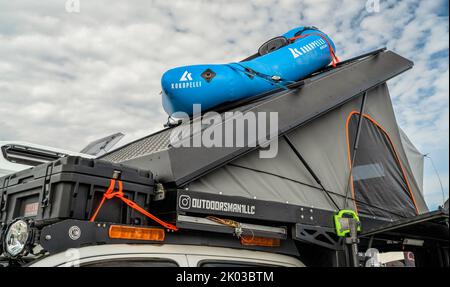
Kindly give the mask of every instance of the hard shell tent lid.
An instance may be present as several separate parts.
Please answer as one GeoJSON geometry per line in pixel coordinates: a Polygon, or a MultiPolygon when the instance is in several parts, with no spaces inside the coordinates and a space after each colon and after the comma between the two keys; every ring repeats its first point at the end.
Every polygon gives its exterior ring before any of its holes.
{"type": "MultiPolygon", "coordinates": [[[[344,62],[335,69],[326,70],[298,83],[299,88],[272,93],[260,99],[231,109],[243,112],[277,112],[279,132],[277,157],[270,159],[261,159],[258,155],[258,147],[252,147],[247,142],[243,147],[223,148],[212,148],[172,147],[169,140],[172,129],[166,129],[122,147],[105,155],[101,158],[151,170],[160,182],[172,183],[178,187],[200,192],[246,199],[256,199],[297,206],[307,206],[330,211],[349,207],[370,216],[394,219],[411,216],[428,210],[405,153],[387,87],[385,82],[412,67],[412,62],[390,51],[381,50],[357,59],[344,62]],[[373,119],[368,125],[377,135],[379,149],[385,149],[385,160],[377,162],[377,157],[370,153],[370,137],[366,137],[366,152],[369,168],[360,167],[358,159],[361,155],[358,150],[356,157],[357,178],[353,178],[351,138],[355,131],[349,124],[350,116],[361,110],[365,93],[364,117],[373,119]],[[311,170],[317,175],[326,191],[320,186],[311,174],[311,170]],[[297,154],[302,154],[310,170],[298,159],[297,154]],[[374,177],[373,171],[390,171],[374,177]],[[375,184],[370,184],[370,180],[375,180],[375,184]],[[289,144],[284,136],[288,136],[289,144]]],[[[220,124],[214,128],[221,129],[220,124]]]]}

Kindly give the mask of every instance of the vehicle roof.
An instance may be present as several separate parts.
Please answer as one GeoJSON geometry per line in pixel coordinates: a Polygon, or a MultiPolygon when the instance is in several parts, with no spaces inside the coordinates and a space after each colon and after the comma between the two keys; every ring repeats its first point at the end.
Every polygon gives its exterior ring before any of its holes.
{"type": "MultiPolygon", "coordinates": [[[[269,261],[275,263],[289,264],[295,266],[304,266],[299,260],[291,256],[268,252],[229,248],[205,246],[200,246],[190,245],[187,249],[187,245],[165,244],[110,244],[108,245],[99,245],[83,247],[78,249],[80,258],[91,257],[98,257],[112,255],[124,255],[131,256],[139,254],[171,254],[205,256],[210,256],[234,259],[238,258],[250,260],[256,260],[269,261]]],[[[62,252],[57,254],[50,256],[44,258],[31,264],[31,266],[35,267],[52,265],[56,263],[63,264],[68,262],[66,252],[62,252]]]]}

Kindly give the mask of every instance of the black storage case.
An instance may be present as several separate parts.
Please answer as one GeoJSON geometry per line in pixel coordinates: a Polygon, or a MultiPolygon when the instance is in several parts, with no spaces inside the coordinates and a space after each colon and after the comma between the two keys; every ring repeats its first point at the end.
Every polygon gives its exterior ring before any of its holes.
{"type": "MultiPolygon", "coordinates": [[[[46,223],[68,218],[83,220],[88,220],[93,215],[110,183],[111,179],[115,176],[123,182],[123,191],[126,197],[132,200],[142,207],[147,210],[154,192],[154,184],[153,175],[148,171],[140,170],[119,164],[115,164],[100,160],[70,156],[44,164],[0,178],[0,223],[5,224],[16,218],[33,218],[37,224],[46,223]]],[[[151,223],[145,216],[129,207],[118,198],[106,200],[95,221],[104,222],[109,222],[138,225],[145,225],[151,223]]]]}

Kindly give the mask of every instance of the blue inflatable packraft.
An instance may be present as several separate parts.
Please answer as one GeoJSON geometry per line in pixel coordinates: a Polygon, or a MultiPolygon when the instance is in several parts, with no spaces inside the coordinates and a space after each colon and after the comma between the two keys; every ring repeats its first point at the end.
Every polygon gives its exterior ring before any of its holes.
{"type": "Polygon", "coordinates": [[[335,45],[328,36],[314,27],[298,27],[280,36],[270,40],[261,46],[258,53],[238,63],[197,65],[178,67],[165,72],[161,81],[162,86],[163,108],[170,115],[177,117],[177,112],[183,112],[188,115],[193,115],[193,104],[201,104],[201,111],[210,110],[226,103],[256,96],[275,89],[284,88],[289,84],[299,80],[327,66],[331,63],[335,64],[338,60],[335,54],[335,45]]]}

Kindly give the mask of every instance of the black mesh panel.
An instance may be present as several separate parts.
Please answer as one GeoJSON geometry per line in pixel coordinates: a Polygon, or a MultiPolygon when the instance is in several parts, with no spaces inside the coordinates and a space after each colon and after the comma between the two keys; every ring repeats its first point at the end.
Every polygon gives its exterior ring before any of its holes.
{"type": "MultiPolygon", "coordinates": [[[[408,217],[416,215],[416,211],[405,179],[391,143],[388,137],[382,129],[366,117],[363,117],[359,142],[359,146],[357,150],[353,166],[353,185],[359,213],[389,218],[408,217]]],[[[353,150],[357,129],[359,114],[354,114],[350,120],[348,129],[351,148],[351,158],[353,158],[353,150]]]]}

